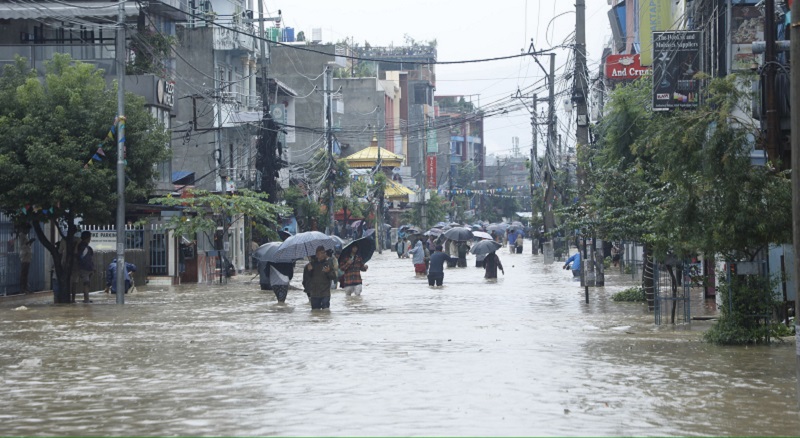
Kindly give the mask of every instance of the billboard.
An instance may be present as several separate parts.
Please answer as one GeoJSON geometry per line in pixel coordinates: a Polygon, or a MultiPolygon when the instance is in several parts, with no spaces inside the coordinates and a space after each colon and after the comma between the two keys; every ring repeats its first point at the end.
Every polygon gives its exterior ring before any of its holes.
{"type": "Polygon", "coordinates": [[[678,108],[685,109],[696,109],[699,103],[700,81],[693,78],[699,70],[700,46],[701,37],[699,31],[672,31],[670,32],[653,32],[653,51],[654,55],[653,70],[653,111],[660,111],[678,108]]]}
{"type": "Polygon", "coordinates": [[[752,45],[753,41],[764,41],[764,17],[762,11],[757,7],[753,5],[733,5],[731,12],[730,51],[731,58],[730,71],[750,71],[753,64],[763,64],[763,55],[757,55],[753,54],[752,45]]]}
{"type": "Polygon", "coordinates": [[[437,155],[426,155],[426,166],[427,188],[438,188],[437,179],[437,155]]]}
{"type": "Polygon", "coordinates": [[[672,6],[670,0],[638,0],[638,7],[639,29],[638,35],[641,58],[641,65],[648,66],[652,66],[654,54],[653,33],[659,31],[666,31],[672,27],[672,6]]]}
{"type": "Polygon", "coordinates": [[[649,67],[643,67],[640,63],[640,54],[633,55],[610,55],[606,58],[605,65],[605,78],[612,80],[635,80],[646,74],[650,71],[649,67]]]}

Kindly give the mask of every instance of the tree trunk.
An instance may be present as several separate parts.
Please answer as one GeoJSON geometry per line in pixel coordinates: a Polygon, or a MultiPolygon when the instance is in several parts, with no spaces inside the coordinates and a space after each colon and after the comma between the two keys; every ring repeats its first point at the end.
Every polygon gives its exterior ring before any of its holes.
{"type": "MultiPolygon", "coordinates": [[[[62,262],[62,255],[59,250],[61,249],[55,242],[51,242],[45,234],[39,222],[32,222],[33,228],[39,240],[52,257],[54,269],[56,276],[56,281],[58,288],[54,283],[54,303],[59,304],[72,302],[70,289],[71,283],[72,264],[74,263],[74,255],[76,244],[73,239],[68,239],[63,236],[61,236],[66,242],[66,256],[62,262]]],[[[73,236],[77,230],[73,220],[67,217],[68,229],[68,236],[73,236]]]]}

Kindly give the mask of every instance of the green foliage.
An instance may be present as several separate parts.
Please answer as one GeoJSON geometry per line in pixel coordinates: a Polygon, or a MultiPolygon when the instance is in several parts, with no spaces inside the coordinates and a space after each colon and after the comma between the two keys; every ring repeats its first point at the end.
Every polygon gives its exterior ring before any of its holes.
{"type": "Polygon", "coordinates": [[[268,195],[264,193],[257,193],[245,189],[233,194],[218,194],[196,189],[187,191],[187,197],[174,197],[170,195],[151,199],[148,203],[153,204],[180,208],[183,214],[179,216],[172,216],[167,225],[174,230],[177,235],[192,239],[201,234],[212,235],[218,227],[223,227],[223,235],[227,235],[228,229],[233,223],[246,217],[251,219],[253,228],[261,234],[274,239],[278,236],[273,230],[277,222],[277,215],[288,213],[288,209],[268,202],[268,195]]]}
{"type": "MultiPolygon", "coordinates": [[[[425,203],[427,220],[426,222],[429,226],[442,221],[446,218],[447,209],[449,204],[446,199],[434,192],[430,192],[430,197],[429,201],[425,203]]],[[[422,225],[422,203],[414,203],[409,210],[403,213],[401,217],[404,223],[410,223],[418,226],[422,225]]]]}
{"type": "Polygon", "coordinates": [[[724,274],[719,274],[721,280],[717,292],[722,297],[721,316],[708,331],[704,332],[704,339],[708,342],[721,345],[733,345],[754,344],[766,342],[771,327],[765,324],[765,316],[771,316],[778,303],[772,291],[776,281],[760,276],[733,276],[730,282],[726,280],[724,274]]]}
{"type": "Polygon", "coordinates": [[[298,231],[306,231],[310,230],[313,223],[319,224],[324,215],[320,204],[301,188],[297,186],[291,186],[283,190],[282,196],[287,206],[295,216],[298,222],[298,231]]]}
{"type": "Polygon", "coordinates": [[[782,242],[791,240],[791,191],[789,178],[766,167],[751,166],[749,153],[760,134],[758,127],[738,116],[747,110],[751,98],[746,91],[748,78],[732,76],[707,81],[702,105],[695,111],[652,112],[649,108],[651,96],[651,79],[646,77],[631,85],[619,87],[613,92],[604,118],[597,128],[598,148],[581,147],[578,151],[579,164],[586,170],[586,203],[569,206],[560,212],[567,218],[565,228],[594,232],[609,239],[632,239],[648,244],[656,258],[667,254],[720,253],[728,259],[752,258],[770,242],[782,242]]]}
{"type": "Polygon", "coordinates": [[[132,56],[126,67],[126,73],[131,75],[154,74],[162,77],[166,77],[167,73],[164,62],[170,55],[172,48],[177,42],[175,37],[151,30],[148,30],[132,35],[129,46],[132,56]]]}
{"type": "Polygon", "coordinates": [[[639,287],[632,287],[619,292],[612,295],[612,300],[618,302],[645,302],[645,292],[643,288],[639,287]]]}
{"type": "MultiPolygon", "coordinates": [[[[74,235],[77,230],[74,219],[81,218],[86,224],[106,224],[111,222],[116,208],[116,141],[106,137],[117,113],[116,89],[107,87],[102,70],[97,70],[93,65],[74,61],[67,55],[57,54],[47,64],[45,78],[37,78],[24,59],[17,58],[14,64],[5,66],[0,82],[0,176],[0,207],[18,223],[31,223],[39,239],[55,259],[55,270],[63,291],[68,293],[69,275],[72,264],[72,240],[67,246],[66,266],[62,266],[59,250],[42,231],[41,223],[52,220],[63,225],[67,235],[74,235]],[[100,144],[106,155],[101,161],[91,159],[100,144]]],[[[127,155],[125,196],[127,202],[144,202],[154,186],[156,174],[154,165],[169,158],[169,135],[144,106],[144,98],[127,93],[125,106],[127,155]]]]}

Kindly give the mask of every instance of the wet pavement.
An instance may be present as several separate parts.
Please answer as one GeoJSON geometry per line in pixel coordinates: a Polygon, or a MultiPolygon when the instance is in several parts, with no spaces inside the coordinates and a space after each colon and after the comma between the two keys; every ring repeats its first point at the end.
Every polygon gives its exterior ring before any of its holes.
{"type": "MultiPolygon", "coordinates": [[[[329,312],[311,312],[304,293],[291,289],[286,305],[277,305],[273,294],[241,275],[228,285],[187,285],[175,287],[140,287],[119,307],[109,296],[93,294],[94,303],[54,306],[44,298],[26,305],[27,310],[14,310],[18,304],[0,306],[0,435],[798,435],[800,421],[795,396],[795,341],[755,347],[716,347],[701,342],[700,335],[711,322],[694,322],[690,326],[655,326],[644,304],[611,302],[609,295],[630,285],[630,277],[607,275],[607,288],[591,289],[591,304],[583,303],[583,290],[558,263],[544,267],[540,256],[510,254],[504,249],[498,253],[507,271],[497,282],[484,281],[482,268],[447,269],[443,289],[430,289],[425,280],[414,278],[412,262],[387,251],[370,261],[362,297],[349,297],[335,290],[329,312]]],[[[291,284],[299,286],[299,274],[291,284]]]]}

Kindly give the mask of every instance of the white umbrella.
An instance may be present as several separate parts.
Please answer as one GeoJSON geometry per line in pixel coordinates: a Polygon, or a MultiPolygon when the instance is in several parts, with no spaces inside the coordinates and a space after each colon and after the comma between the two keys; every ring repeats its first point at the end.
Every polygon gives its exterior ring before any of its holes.
{"type": "Polygon", "coordinates": [[[311,231],[296,234],[283,242],[275,253],[275,258],[280,261],[289,261],[296,260],[315,255],[317,247],[321,246],[326,250],[333,250],[337,242],[329,236],[317,231],[311,231]]]}
{"type": "Polygon", "coordinates": [[[473,236],[478,238],[483,239],[493,240],[492,236],[488,233],[480,231],[473,231],[473,236]]]}

